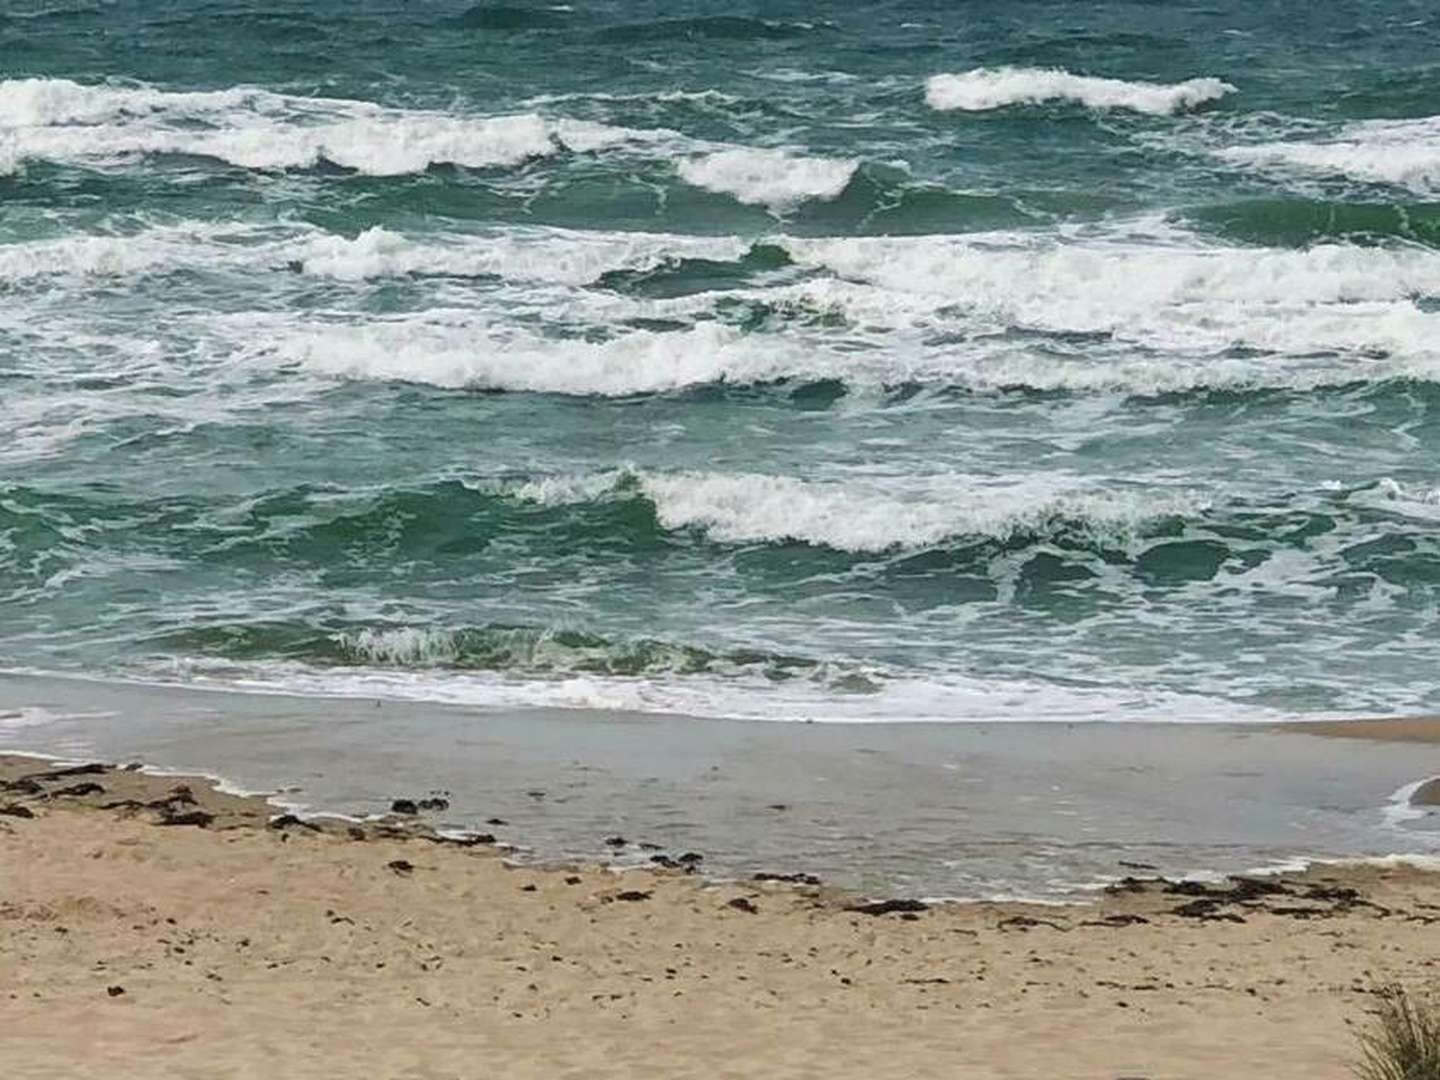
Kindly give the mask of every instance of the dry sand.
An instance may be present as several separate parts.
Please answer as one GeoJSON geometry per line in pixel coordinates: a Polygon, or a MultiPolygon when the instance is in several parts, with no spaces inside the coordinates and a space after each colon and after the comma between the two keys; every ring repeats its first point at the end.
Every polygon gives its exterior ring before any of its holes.
{"type": "Polygon", "coordinates": [[[1138,881],[1087,906],[956,905],[879,916],[844,910],[855,898],[809,886],[707,883],[679,872],[512,868],[493,846],[447,844],[395,825],[366,824],[355,839],[346,824],[274,826],[265,802],[218,795],[204,782],[113,770],[62,775],[36,759],[0,757],[0,913],[0,1057],[7,1075],[27,1077],[257,1077],[772,1078],[1202,1078],[1263,1076],[1270,1080],[1345,1078],[1376,985],[1393,979],[1423,989],[1434,975],[1440,878],[1411,867],[1354,867],[1178,892],[1169,884],[1138,881]]]}

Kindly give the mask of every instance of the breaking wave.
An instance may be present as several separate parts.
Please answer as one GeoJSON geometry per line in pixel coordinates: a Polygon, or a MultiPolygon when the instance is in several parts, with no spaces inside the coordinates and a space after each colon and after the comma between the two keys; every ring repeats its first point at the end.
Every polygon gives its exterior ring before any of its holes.
{"type": "Polygon", "coordinates": [[[1338,177],[1367,183],[1397,186],[1426,197],[1440,194],[1440,116],[1409,120],[1369,120],[1348,125],[1331,139],[1280,141],[1221,148],[1218,156],[1229,161],[1266,170],[1317,176],[1338,177]]]}
{"type": "Polygon", "coordinates": [[[859,160],[803,157],[776,150],[737,148],[713,153],[683,161],[678,168],[679,177],[694,186],[732,196],[742,203],[766,206],[777,212],[792,208],[809,199],[832,200],[844,191],[858,167],[859,160]]]}
{"type": "Polygon", "coordinates": [[[466,116],[386,107],[362,101],[296,97],[248,87],[206,92],[171,92],[145,86],[84,85],[63,79],[0,80],[0,131],[7,135],[10,157],[111,164],[146,155],[184,155],[206,157],[253,170],[309,169],[323,162],[377,177],[423,172],[436,163],[478,168],[504,167],[564,152],[587,153],[627,146],[652,147],[684,143],[677,133],[665,130],[638,130],[582,120],[547,117],[534,113],[494,116],[466,116]]]}
{"type": "Polygon", "coordinates": [[[937,74],[926,81],[926,102],[931,108],[942,111],[986,111],[1010,106],[1060,101],[1076,103],[1092,109],[1123,109],[1154,115],[1168,115],[1219,99],[1236,90],[1235,86],[1214,77],[1195,78],[1171,85],[1076,75],[1060,69],[1001,67],[976,69],[960,74],[937,74]]]}
{"type": "MultiPolygon", "coordinates": [[[[1440,315],[1416,301],[1440,295],[1440,254],[1420,248],[1364,248],[1329,243],[1300,251],[1188,246],[1120,240],[1057,242],[1018,236],[993,237],[845,238],[830,240],[786,239],[784,246],[798,266],[826,269],[844,280],[881,288],[899,311],[940,313],[974,333],[1014,330],[1105,335],[1109,341],[1185,353],[1222,353],[1239,347],[1334,362],[1333,352],[1364,353],[1376,358],[1422,359],[1427,370],[1436,356],[1440,315]]],[[[1095,382],[1106,382],[1106,360],[1093,361],[1095,382]]]]}
{"type": "Polygon", "coordinates": [[[856,554],[932,547],[962,536],[1003,543],[1063,535],[1073,542],[1121,545],[1146,523],[1195,513],[1209,505],[1193,495],[1096,489],[1064,490],[1044,481],[995,483],[962,476],[936,477],[914,486],[908,497],[896,497],[893,484],[880,485],[860,480],[841,482],[808,482],[791,477],[761,474],[684,472],[674,473],[630,472],[531,482],[518,489],[517,495],[551,506],[630,492],[652,502],[659,525],[668,530],[696,529],[720,544],[801,543],[856,554]]]}
{"type": "Polygon", "coordinates": [[[749,243],[734,236],[704,237],[664,234],[518,228],[480,236],[442,236],[418,241],[376,226],[351,239],[327,235],[305,242],[294,258],[304,272],[347,280],[414,274],[469,276],[493,275],[511,279],[578,285],[592,284],[607,273],[649,271],[671,261],[681,259],[740,260],[748,252],[749,243]]]}
{"type": "Polygon", "coordinates": [[[164,633],[151,641],[152,646],[237,660],[280,659],[326,665],[509,672],[531,674],[631,676],[667,674],[761,675],[774,681],[820,673],[825,666],[816,660],[755,650],[716,652],[696,646],[645,638],[611,639],[579,628],[496,625],[453,628],[403,626],[326,629],[304,622],[261,622],[200,627],[164,633]]]}
{"type": "Polygon", "coordinates": [[[360,326],[318,327],[293,334],[276,349],[281,359],[325,375],[359,379],[419,382],[445,387],[519,391],[590,396],[621,396],[672,391],[692,386],[724,382],[755,383],[779,379],[812,367],[800,342],[778,342],[710,323],[679,331],[637,330],[603,342],[551,338],[475,320],[468,312],[432,312],[421,318],[403,318],[360,326]]]}

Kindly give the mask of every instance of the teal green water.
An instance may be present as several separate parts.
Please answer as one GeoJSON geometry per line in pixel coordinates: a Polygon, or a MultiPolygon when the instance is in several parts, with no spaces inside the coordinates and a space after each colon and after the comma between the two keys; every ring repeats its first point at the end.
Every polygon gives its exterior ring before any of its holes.
{"type": "Polygon", "coordinates": [[[1440,20],[1428,3],[1039,3],[715,4],[85,3],[35,0],[0,13],[0,665],[13,668],[500,705],[570,705],[778,719],[1233,718],[1435,710],[1440,550],[1440,20]]]}

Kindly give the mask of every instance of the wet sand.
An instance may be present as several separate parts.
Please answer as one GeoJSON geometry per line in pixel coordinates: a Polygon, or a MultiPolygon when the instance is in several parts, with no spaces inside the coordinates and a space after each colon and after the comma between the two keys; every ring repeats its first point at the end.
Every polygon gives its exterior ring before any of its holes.
{"type": "Polygon", "coordinates": [[[1440,850],[1439,817],[1398,812],[1397,794],[1440,773],[1440,747],[1323,737],[1286,726],[1116,723],[793,724],[570,710],[486,710],[417,702],[321,698],[0,674],[0,750],[52,753],[74,759],[141,760],[175,771],[214,773],[250,790],[280,791],[291,804],[361,815],[384,811],[393,799],[445,788],[450,804],[432,823],[488,831],[540,861],[571,857],[634,864],[649,856],[601,842],[616,833],[678,852],[703,851],[711,874],[739,876],[785,868],[887,896],[1063,898],[1122,873],[1121,861],[1152,864],[1171,877],[1199,871],[1244,872],[1306,858],[1424,852],[1440,850]]]}
{"type": "Polygon", "coordinates": [[[140,1077],[614,1077],[1069,1078],[1265,1076],[1279,1080],[1348,1077],[1354,1025],[1363,1023],[1376,986],[1395,979],[1422,988],[1434,976],[1434,924],[1440,921],[1440,877],[1408,865],[1325,867],[1300,875],[1206,885],[1154,881],[1146,870],[1087,905],[957,904],[864,914],[855,895],[823,886],[744,882],[717,885],[683,871],[511,866],[495,845],[442,843],[405,813],[362,825],[332,820],[317,828],[282,817],[261,799],[218,795],[205,781],[101,769],[64,773],[37,759],[0,756],[0,1058],[14,1075],[140,1077]]]}
{"type": "Polygon", "coordinates": [[[1413,718],[1386,718],[1295,723],[1286,726],[1303,733],[1333,738],[1360,739],[1381,742],[1440,744],[1440,717],[1417,717],[1413,718]]]}

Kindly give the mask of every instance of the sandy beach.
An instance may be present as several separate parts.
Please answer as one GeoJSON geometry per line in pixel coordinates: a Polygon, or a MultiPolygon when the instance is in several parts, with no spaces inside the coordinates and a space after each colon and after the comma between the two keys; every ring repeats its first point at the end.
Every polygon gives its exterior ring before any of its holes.
{"type": "Polygon", "coordinates": [[[1440,917],[1440,877],[1411,865],[1320,867],[1303,874],[1211,884],[1163,882],[1134,867],[1134,877],[1083,905],[955,904],[857,910],[862,898],[821,885],[746,881],[719,884],[677,868],[619,872],[595,866],[513,867],[496,844],[444,842],[405,814],[361,824],[287,819],[262,799],[218,794],[207,781],[99,767],[65,770],[34,758],[0,757],[0,1055],[20,1076],[207,1077],[625,1077],[1209,1077],[1255,1073],[1277,1078],[1345,1077],[1375,988],[1393,980],[1423,990],[1434,970],[1433,925],[1440,917]]]}

